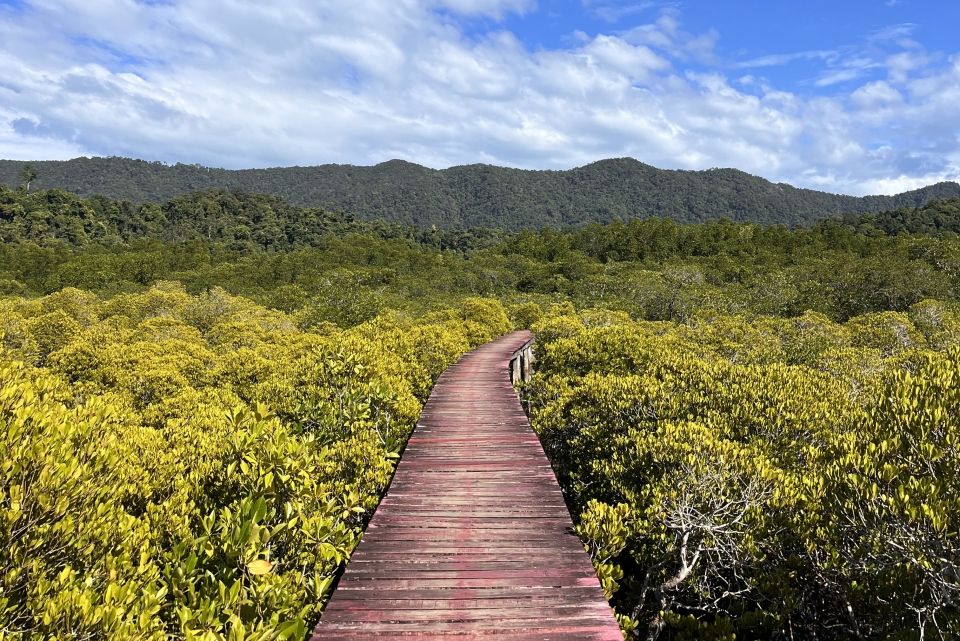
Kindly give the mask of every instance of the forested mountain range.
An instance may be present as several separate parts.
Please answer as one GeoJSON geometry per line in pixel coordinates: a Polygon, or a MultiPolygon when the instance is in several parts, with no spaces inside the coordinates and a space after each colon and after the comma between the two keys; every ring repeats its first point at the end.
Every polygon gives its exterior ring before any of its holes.
{"type": "Polygon", "coordinates": [[[777,184],[732,168],[697,171],[661,170],[630,158],[604,160],[567,171],[524,170],[477,164],[434,170],[398,159],[373,166],[332,165],[240,170],[224,170],[184,164],[168,165],[161,163],[114,157],[32,162],[0,160],[0,182],[13,187],[20,185],[22,169],[28,164],[36,170],[35,189],[59,188],[83,196],[98,194],[135,203],[167,201],[194,191],[220,189],[262,193],[280,197],[295,205],[350,212],[361,219],[377,219],[419,227],[519,229],[574,225],[618,219],[660,217],[688,223],[720,218],[769,224],[803,225],[841,214],[863,214],[924,205],[930,201],[960,196],[960,185],[949,181],[894,196],[850,197],[777,184]]]}
{"type": "MultiPolygon", "coordinates": [[[[488,247],[517,234],[500,229],[476,227],[470,229],[442,228],[425,229],[408,224],[378,220],[357,220],[352,214],[289,204],[280,197],[223,190],[203,191],[182,195],[162,203],[119,201],[101,195],[83,198],[61,189],[36,190],[12,189],[0,184],[0,242],[81,247],[92,245],[110,246],[146,240],[179,244],[195,240],[239,251],[284,251],[298,248],[326,246],[330,238],[361,234],[384,239],[402,239],[439,250],[466,251],[488,247]]],[[[739,227],[755,227],[755,223],[733,227],[728,220],[705,225],[681,224],[667,217],[601,225],[597,223],[566,227],[577,248],[599,260],[636,260],[650,254],[651,248],[635,251],[656,236],[655,246],[674,245],[669,254],[697,255],[707,241],[741,244],[739,227]],[[717,236],[715,230],[725,227],[731,228],[717,236]]],[[[822,233],[838,228],[866,237],[912,234],[956,237],[960,232],[960,197],[878,213],[842,215],[823,219],[809,227],[822,233]]],[[[764,227],[772,232],[784,227],[764,227]]]]}

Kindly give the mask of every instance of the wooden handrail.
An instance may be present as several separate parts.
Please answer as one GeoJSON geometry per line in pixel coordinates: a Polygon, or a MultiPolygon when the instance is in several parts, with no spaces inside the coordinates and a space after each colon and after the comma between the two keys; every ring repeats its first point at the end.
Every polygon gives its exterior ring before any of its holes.
{"type": "Polygon", "coordinates": [[[520,382],[525,382],[530,380],[533,372],[533,365],[535,360],[533,352],[533,345],[536,338],[532,338],[512,354],[510,361],[510,375],[511,383],[516,385],[520,382]]]}

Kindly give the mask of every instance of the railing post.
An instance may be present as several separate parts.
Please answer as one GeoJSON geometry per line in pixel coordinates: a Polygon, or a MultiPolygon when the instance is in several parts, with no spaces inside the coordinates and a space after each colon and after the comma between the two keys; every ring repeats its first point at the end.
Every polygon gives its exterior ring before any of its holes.
{"type": "Polygon", "coordinates": [[[510,364],[510,373],[511,381],[515,386],[520,382],[524,382],[529,381],[532,376],[534,359],[532,346],[535,339],[531,339],[517,350],[511,357],[510,364]]]}
{"type": "Polygon", "coordinates": [[[528,381],[532,376],[533,356],[532,345],[528,345],[523,353],[522,362],[523,373],[522,374],[524,381],[528,381]]]}

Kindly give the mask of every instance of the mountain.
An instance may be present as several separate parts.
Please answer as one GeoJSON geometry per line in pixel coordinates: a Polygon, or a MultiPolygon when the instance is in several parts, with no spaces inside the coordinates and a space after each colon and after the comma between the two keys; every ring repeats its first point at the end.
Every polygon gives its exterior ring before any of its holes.
{"type": "Polygon", "coordinates": [[[930,201],[960,196],[960,185],[949,181],[894,196],[851,197],[798,188],[768,181],[735,169],[714,169],[703,171],[661,170],[630,158],[604,160],[566,171],[524,170],[477,164],[436,170],[396,159],[373,166],[332,165],[240,170],[228,170],[181,164],[173,165],[114,157],[32,162],[0,160],[0,183],[17,186],[23,165],[32,164],[38,176],[31,187],[44,189],[58,187],[82,196],[97,194],[134,202],[162,202],[195,191],[221,189],[262,193],[280,197],[293,204],[351,212],[364,219],[379,219],[422,227],[461,228],[486,227],[512,230],[656,216],[688,223],[723,217],[769,224],[805,225],[837,214],[863,214],[924,205],[930,201]]]}

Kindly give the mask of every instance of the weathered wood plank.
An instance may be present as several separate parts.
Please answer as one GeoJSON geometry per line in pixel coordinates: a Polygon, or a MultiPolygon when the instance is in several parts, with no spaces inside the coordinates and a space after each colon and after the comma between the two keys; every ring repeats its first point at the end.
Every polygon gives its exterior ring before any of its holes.
{"type": "Polygon", "coordinates": [[[390,488],[373,517],[313,636],[313,641],[375,639],[494,639],[505,641],[618,641],[622,638],[588,558],[578,540],[551,467],[524,414],[509,379],[509,358],[529,340],[529,333],[519,331],[475,350],[441,375],[409,441],[390,488]]]}
{"type": "MultiPolygon", "coordinates": [[[[442,631],[436,630],[428,632],[391,630],[389,638],[410,641],[486,640],[495,641],[581,641],[585,639],[592,641],[622,641],[622,635],[617,631],[613,632],[608,630],[608,626],[570,625],[561,629],[555,628],[547,630],[541,628],[515,629],[472,630],[468,628],[442,631]]],[[[366,630],[349,630],[336,633],[336,638],[345,641],[370,641],[370,632],[366,630]]]]}

